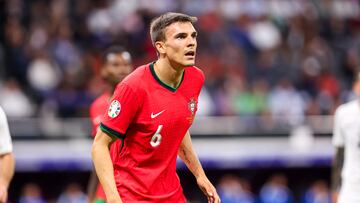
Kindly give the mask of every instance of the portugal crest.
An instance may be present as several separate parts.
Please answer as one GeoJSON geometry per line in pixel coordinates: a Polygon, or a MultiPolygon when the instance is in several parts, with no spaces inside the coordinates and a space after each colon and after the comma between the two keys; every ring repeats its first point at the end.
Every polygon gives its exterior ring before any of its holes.
{"type": "Polygon", "coordinates": [[[108,115],[109,117],[114,118],[118,116],[121,110],[121,105],[119,101],[115,100],[113,100],[110,105],[108,111],[108,115]]]}
{"type": "Polygon", "coordinates": [[[188,118],[187,116],[187,120],[188,120],[190,124],[192,124],[194,119],[197,108],[197,101],[193,98],[191,98],[188,104],[188,108],[191,113],[191,114],[188,118]]]}
{"type": "Polygon", "coordinates": [[[188,108],[190,111],[192,115],[192,116],[196,114],[195,113],[197,108],[197,101],[193,98],[191,98],[188,104],[188,108]]]}

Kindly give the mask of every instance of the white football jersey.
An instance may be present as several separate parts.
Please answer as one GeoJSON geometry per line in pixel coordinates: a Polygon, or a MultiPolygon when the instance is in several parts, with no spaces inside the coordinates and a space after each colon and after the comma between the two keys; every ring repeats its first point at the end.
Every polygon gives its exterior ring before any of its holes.
{"type": "Polygon", "coordinates": [[[344,163],[341,175],[342,177],[342,184],[340,194],[340,196],[346,194],[347,197],[355,198],[360,201],[360,100],[356,100],[344,104],[339,106],[335,112],[333,133],[333,137],[332,142],[335,147],[344,147],[344,163]]]}
{"type": "Polygon", "coordinates": [[[0,154],[4,154],[7,153],[12,152],[13,147],[12,144],[9,129],[6,116],[2,108],[0,106],[0,154]]]}

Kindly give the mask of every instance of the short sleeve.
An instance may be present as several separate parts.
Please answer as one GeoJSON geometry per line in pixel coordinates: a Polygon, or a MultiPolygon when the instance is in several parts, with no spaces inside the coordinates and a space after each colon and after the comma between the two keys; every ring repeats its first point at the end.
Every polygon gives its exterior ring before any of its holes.
{"type": "Polygon", "coordinates": [[[12,152],[13,148],[10,134],[8,125],[6,116],[2,108],[0,108],[0,154],[4,154],[12,152]]]}
{"type": "Polygon", "coordinates": [[[122,138],[126,132],[129,126],[132,122],[140,105],[137,95],[131,87],[124,83],[120,83],[117,87],[114,93],[113,97],[100,125],[100,129],[108,134],[109,134],[118,138],[122,138]]]}
{"type": "Polygon", "coordinates": [[[344,145],[344,140],[345,142],[343,131],[342,133],[341,122],[341,107],[339,107],[336,111],[334,117],[333,133],[332,142],[335,147],[343,147],[344,145]]]}

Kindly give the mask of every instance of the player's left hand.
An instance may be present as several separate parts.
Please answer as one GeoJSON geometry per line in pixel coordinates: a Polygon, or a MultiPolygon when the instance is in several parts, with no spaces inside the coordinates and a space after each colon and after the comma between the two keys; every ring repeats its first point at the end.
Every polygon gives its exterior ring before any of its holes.
{"type": "Polygon", "coordinates": [[[199,187],[207,197],[208,201],[208,203],[220,203],[220,199],[215,188],[211,183],[206,176],[202,176],[202,177],[197,178],[197,183],[199,187]]]}

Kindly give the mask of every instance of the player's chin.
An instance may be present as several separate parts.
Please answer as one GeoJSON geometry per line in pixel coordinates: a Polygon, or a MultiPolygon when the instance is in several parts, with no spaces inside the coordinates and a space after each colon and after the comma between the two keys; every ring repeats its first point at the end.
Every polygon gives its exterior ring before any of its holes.
{"type": "Polygon", "coordinates": [[[195,65],[195,60],[187,60],[183,62],[183,65],[184,67],[193,66],[195,65]]]}

